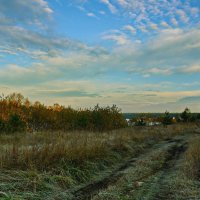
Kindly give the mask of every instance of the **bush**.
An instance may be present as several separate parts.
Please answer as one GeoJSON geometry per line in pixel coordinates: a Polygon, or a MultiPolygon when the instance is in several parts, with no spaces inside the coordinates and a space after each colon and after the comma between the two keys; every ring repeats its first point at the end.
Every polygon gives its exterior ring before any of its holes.
{"type": "Polygon", "coordinates": [[[11,133],[25,131],[25,127],[26,129],[25,123],[18,114],[14,113],[16,114],[11,114],[9,118],[9,121],[7,122],[7,126],[6,128],[8,132],[13,132],[11,133]]]}

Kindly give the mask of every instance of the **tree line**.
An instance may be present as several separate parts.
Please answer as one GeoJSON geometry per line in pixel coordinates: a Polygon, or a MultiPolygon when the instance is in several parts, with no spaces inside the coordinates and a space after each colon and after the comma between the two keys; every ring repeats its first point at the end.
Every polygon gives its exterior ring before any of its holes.
{"type": "Polygon", "coordinates": [[[33,103],[31,102],[21,94],[17,93],[14,93],[7,96],[2,95],[0,98],[0,133],[9,133],[27,131],[41,131],[45,130],[50,131],[60,131],[79,130],[100,131],[104,131],[116,129],[126,127],[127,123],[122,114],[120,109],[116,105],[104,107],[97,105],[93,108],[85,109],[75,109],[68,107],[62,106],[58,104],[54,104],[53,106],[47,106],[37,101],[33,103]]]}
{"type": "Polygon", "coordinates": [[[133,117],[131,120],[135,125],[136,126],[146,126],[147,122],[159,122],[159,123],[164,125],[168,125],[176,123],[183,123],[199,121],[200,119],[200,113],[191,113],[190,109],[186,107],[183,112],[179,113],[174,113],[174,114],[167,111],[163,114],[157,114],[159,115],[151,114],[139,114],[141,115],[137,117],[133,117]]]}

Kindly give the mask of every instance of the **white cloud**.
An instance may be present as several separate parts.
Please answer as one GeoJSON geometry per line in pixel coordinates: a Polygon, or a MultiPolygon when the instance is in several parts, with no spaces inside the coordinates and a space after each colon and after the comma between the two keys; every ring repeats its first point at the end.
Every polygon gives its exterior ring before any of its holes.
{"type": "Polygon", "coordinates": [[[163,21],[161,23],[162,26],[166,28],[166,27],[169,28],[169,24],[167,22],[163,21]]]}
{"type": "Polygon", "coordinates": [[[151,23],[150,25],[151,29],[156,30],[158,29],[158,25],[154,23],[151,23]]]}
{"type": "Polygon", "coordinates": [[[125,0],[118,0],[118,2],[121,6],[125,7],[129,5],[127,1],[125,0]]]}
{"type": "Polygon", "coordinates": [[[185,67],[182,69],[181,70],[182,72],[187,73],[200,73],[200,62],[199,64],[195,64],[191,66],[185,67]]]}
{"type": "Polygon", "coordinates": [[[32,25],[35,21],[39,21],[44,24],[45,24],[45,20],[49,19],[51,16],[53,12],[52,8],[51,8],[46,0],[33,0],[35,1],[29,0],[25,0],[27,1],[21,0],[15,0],[9,1],[5,0],[1,0],[0,13],[7,19],[8,19],[14,24],[17,22],[29,24],[31,23],[32,25]]]}
{"type": "Polygon", "coordinates": [[[43,52],[52,56],[58,54],[59,52],[66,51],[79,51],[94,52],[95,48],[91,48],[84,44],[80,42],[72,40],[65,38],[61,38],[49,35],[44,35],[36,32],[30,31],[21,27],[17,26],[0,26],[0,44],[2,48],[0,48],[4,51],[9,51],[15,53],[22,52],[28,54],[32,57],[37,55],[33,52],[43,52]]]}
{"type": "Polygon", "coordinates": [[[126,35],[124,34],[106,34],[108,35],[103,35],[102,38],[104,40],[111,40],[115,42],[116,42],[117,45],[126,45],[130,43],[130,41],[126,35]]]}
{"type": "Polygon", "coordinates": [[[177,9],[176,12],[179,16],[182,21],[182,22],[186,23],[190,20],[189,19],[184,11],[180,9],[177,9]]]}
{"type": "Polygon", "coordinates": [[[139,24],[138,29],[144,33],[147,33],[148,31],[146,26],[144,25],[140,25],[139,24]]]}
{"type": "Polygon", "coordinates": [[[171,21],[174,26],[178,26],[178,21],[174,18],[172,18],[171,21]]]}
{"type": "Polygon", "coordinates": [[[137,31],[136,30],[133,26],[129,25],[127,25],[122,28],[127,31],[128,31],[132,34],[135,35],[137,31]]]}
{"type": "Polygon", "coordinates": [[[108,6],[109,10],[113,13],[116,13],[117,11],[116,7],[108,0],[101,0],[101,2],[108,6]]]}
{"type": "Polygon", "coordinates": [[[97,17],[94,13],[90,12],[88,13],[87,14],[88,17],[92,17],[97,18],[97,17]]]}

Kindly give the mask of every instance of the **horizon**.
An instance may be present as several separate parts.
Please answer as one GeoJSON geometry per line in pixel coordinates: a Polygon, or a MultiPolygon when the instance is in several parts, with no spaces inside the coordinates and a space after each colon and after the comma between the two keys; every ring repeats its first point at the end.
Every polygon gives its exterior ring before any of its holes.
{"type": "Polygon", "coordinates": [[[10,1],[2,0],[0,11],[0,91],[6,95],[15,92],[19,92],[32,101],[38,100],[46,105],[57,103],[74,108],[88,108],[96,105],[105,106],[114,104],[121,108],[123,113],[163,113],[167,110],[173,113],[180,113],[188,106],[193,114],[200,111],[200,31],[200,2],[196,0],[163,0],[162,2],[154,0],[97,0],[93,1],[85,0],[57,0],[53,1],[47,0],[14,0],[10,1]]]}

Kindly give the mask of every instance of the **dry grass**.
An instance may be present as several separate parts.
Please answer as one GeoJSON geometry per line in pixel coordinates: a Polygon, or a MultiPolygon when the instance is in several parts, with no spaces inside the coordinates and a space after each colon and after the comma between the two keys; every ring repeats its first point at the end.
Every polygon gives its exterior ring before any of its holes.
{"type": "Polygon", "coordinates": [[[9,135],[0,135],[0,183],[0,190],[11,196],[11,199],[70,199],[70,193],[66,192],[69,189],[101,177],[113,170],[119,163],[123,163],[130,155],[132,157],[144,151],[145,148],[162,140],[171,138],[177,135],[193,132],[196,128],[196,124],[176,124],[176,125],[165,127],[134,127],[103,133],[81,132],[71,132],[67,133],[55,132],[47,132],[9,135]]]}
{"type": "Polygon", "coordinates": [[[187,131],[186,129],[191,130],[191,126],[181,125],[174,125],[176,126],[162,127],[137,127],[118,130],[107,133],[74,132],[68,133],[62,133],[58,132],[50,133],[28,133],[23,135],[21,134],[15,136],[11,135],[5,135],[0,137],[0,167],[6,169],[10,168],[19,169],[32,169],[47,170],[58,165],[63,162],[74,162],[80,164],[87,160],[92,160],[104,158],[112,151],[128,151],[134,148],[134,144],[139,144],[154,140],[154,141],[172,137],[187,131]]]}
{"type": "Polygon", "coordinates": [[[200,178],[200,137],[195,137],[190,143],[188,149],[185,154],[184,161],[184,171],[185,173],[188,177],[189,178],[195,179],[200,178]]]}

